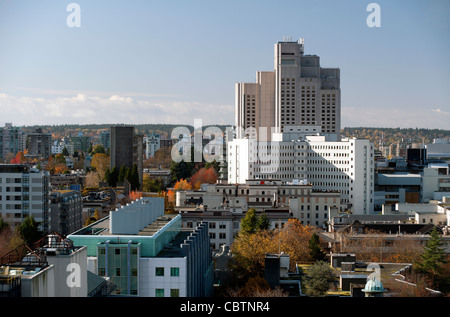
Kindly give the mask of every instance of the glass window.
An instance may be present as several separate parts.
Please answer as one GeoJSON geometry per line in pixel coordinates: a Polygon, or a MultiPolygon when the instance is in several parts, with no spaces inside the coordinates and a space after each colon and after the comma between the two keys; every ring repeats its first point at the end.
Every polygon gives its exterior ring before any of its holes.
{"type": "Polygon", "coordinates": [[[156,267],[156,272],[155,270],[156,276],[164,276],[164,267],[156,267]]]}
{"type": "Polygon", "coordinates": [[[170,271],[170,275],[173,276],[179,276],[179,267],[171,267],[170,271]]]}
{"type": "Polygon", "coordinates": [[[171,289],[170,294],[171,297],[179,297],[179,289],[171,289]]]}
{"type": "Polygon", "coordinates": [[[155,289],[155,297],[164,297],[164,289],[155,289]]]}

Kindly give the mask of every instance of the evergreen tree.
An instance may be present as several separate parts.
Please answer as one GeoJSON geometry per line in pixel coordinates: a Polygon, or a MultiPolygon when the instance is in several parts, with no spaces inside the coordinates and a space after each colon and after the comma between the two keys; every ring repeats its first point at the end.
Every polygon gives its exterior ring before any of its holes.
{"type": "Polygon", "coordinates": [[[243,234],[252,234],[256,232],[258,220],[256,215],[256,211],[253,207],[247,211],[245,216],[241,221],[241,227],[240,232],[243,234]]]}
{"type": "Polygon", "coordinates": [[[136,164],[133,164],[133,165],[132,169],[129,170],[127,178],[131,185],[131,190],[134,191],[138,190],[140,189],[140,185],[138,168],[136,164]]]}
{"type": "Polygon", "coordinates": [[[258,230],[268,230],[270,226],[270,222],[268,218],[267,217],[266,213],[264,213],[260,216],[259,216],[257,221],[256,228],[258,230]]]}
{"type": "Polygon", "coordinates": [[[3,220],[3,219],[0,215],[0,232],[1,232],[5,229],[9,227],[9,224],[3,220]]]}
{"type": "Polygon", "coordinates": [[[69,153],[67,148],[65,146],[62,151],[62,155],[65,156],[69,156],[69,153]]]}
{"type": "Polygon", "coordinates": [[[111,173],[109,168],[105,171],[104,180],[107,182],[110,187],[111,185],[111,173]]]}
{"type": "Polygon", "coordinates": [[[116,166],[115,165],[111,171],[110,177],[111,183],[110,181],[110,186],[115,187],[117,186],[117,184],[119,176],[119,172],[116,166]]]}
{"type": "Polygon", "coordinates": [[[320,240],[319,236],[315,233],[314,233],[309,241],[308,246],[310,251],[309,252],[310,255],[314,262],[315,261],[325,261],[326,259],[326,255],[325,253],[320,246],[320,240]]]}
{"type": "Polygon", "coordinates": [[[439,285],[442,281],[442,276],[443,264],[447,263],[445,256],[444,250],[443,243],[436,227],[435,226],[431,232],[431,237],[426,243],[424,247],[424,252],[420,255],[420,259],[415,263],[417,272],[425,275],[429,277],[434,287],[439,285]]]}
{"type": "Polygon", "coordinates": [[[42,237],[42,233],[38,230],[38,227],[39,223],[35,221],[34,217],[33,216],[29,216],[25,218],[25,219],[20,225],[18,229],[21,237],[27,245],[31,246],[31,245],[42,237]]]}
{"type": "Polygon", "coordinates": [[[126,166],[123,164],[122,164],[119,171],[118,178],[118,182],[123,182],[125,178],[126,174],[126,166]]]}
{"type": "Polygon", "coordinates": [[[320,297],[325,296],[331,284],[335,280],[331,269],[327,262],[321,261],[317,261],[308,269],[306,277],[304,283],[306,287],[306,291],[307,295],[311,296],[320,297]]]}

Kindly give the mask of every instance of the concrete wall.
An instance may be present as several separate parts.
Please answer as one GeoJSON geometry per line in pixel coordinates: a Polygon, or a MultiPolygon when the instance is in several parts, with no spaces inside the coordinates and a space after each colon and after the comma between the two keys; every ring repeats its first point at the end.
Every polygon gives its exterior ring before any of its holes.
{"type": "Polygon", "coordinates": [[[87,297],[88,290],[87,279],[87,247],[82,247],[67,255],[54,255],[56,256],[47,255],[48,264],[54,265],[55,281],[56,281],[55,288],[55,297],[87,297]]]}
{"type": "Polygon", "coordinates": [[[55,297],[56,293],[55,290],[55,265],[51,265],[33,275],[22,275],[21,280],[21,293],[22,297],[55,297]]]}

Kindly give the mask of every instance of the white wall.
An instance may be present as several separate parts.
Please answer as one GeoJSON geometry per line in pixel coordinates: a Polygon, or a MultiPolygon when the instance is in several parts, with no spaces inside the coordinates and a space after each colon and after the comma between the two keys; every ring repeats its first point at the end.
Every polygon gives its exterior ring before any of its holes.
{"type": "Polygon", "coordinates": [[[154,258],[139,258],[139,297],[155,297],[155,289],[164,289],[164,297],[170,297],[170,289],[179,289],[179,297],[186,297],[187,291],[187,281],[186,258],[180,258],[176,257],[170,258],[161,257],[161,258],[156,257],[154,258]],[[179,267],[179,276],[170,276],[170,267],[179,267]],[[156,276],[156,267],[164,267],[164,276],[156,276]]]}

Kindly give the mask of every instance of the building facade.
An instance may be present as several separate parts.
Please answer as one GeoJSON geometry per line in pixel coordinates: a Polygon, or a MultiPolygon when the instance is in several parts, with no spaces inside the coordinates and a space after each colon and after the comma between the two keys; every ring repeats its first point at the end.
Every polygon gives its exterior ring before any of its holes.
{"type": "Polygon", "coordinates": [[[154,156],[157,150],[158,151],[160,147],[160,139],[161,139],[159,134],[152,133],[144,138],[145,146],[146,144],[145,150],[145,154],[147,159],[154,156]]]}
{"type": "Polygon", "coordinates": [[[12,157],[24,149],[25,133],[20,128],[12,126],[12,123],[6,123],[4,128],[0,128],[0,159],[7,159],[8,155],[12,157]]]}
{"type": "Polygon", "coordinates": [[[274,45],[274,71],[266,72],[257,72],[256,83],[235,83],[235,124],[238,129],[237,138],[245,137],[245,133],[264,141],[270,140],[273,132],[284,132],[288,126],[320,126],[323,133],[329,140],[336,141],[340,139],[340,129],[341,125],[340,118],[341,107],[340,72],[339,68],[321,68],[319,55],[304,55],[304,42],[302,38],[298,41],[285,40],[274,45]],[[247,132],[254,128],[254,132],[247,132]]]}
{"type": "Polygon", "coordinates": [[[0,213],[2,217],[13,229],[20,225],[26,217],[31,216],[39,223],[39,229],[45,232],[49,232],[49,223],[50,201],[49,193],[50,181],[49,173],[22,165],[5,164],[0,166],[0,213]]]}
{"type": "Polygon", "coordinates": [[[364,214],[373,212],[374,208],[374,150],[373,145],[369,140],[351,139],[343,139],[339,142],[326,141],[324,136],[309,136],[294,138],[294,134],[283,133],[281,138],[274,134],[274,139],[280,139],[269,142],[258,142],[251,138],[235,139],[228,143],[227,153],[228,169],[228,184],[241,184],[250,179],[266,180],[271,179],[278,179],[284,182],[297,182],[310,183],[315,190],[334,191],[339,191],[341,195],[341,207],[350,211],[364,214]],[[291,141],[287,140],[292,137],[291,141]]]}
{"type": "Polygon", "coordinates": [[[50,195],[51,200],[50,211],[50,232],[56,232],[63,236],[65,236],[83,227],[82,216],[83,205],[82,200],[81,192],[72,190],[53,190],[50,195]]]}
{"type": "Polygon", "coordinates": [[[44,133],[41,128],[37,128],[33,133],[27,133],[27,143],[28,155],[39,157],[44,159],[48,159],[51,154],[52,141],[52,137],[50,133],[44,133]]]}
{"type": "Polygon", "coordinates": [[[122,165],[129,168],[133,168],[133,164],[137,165],[141,187],[143,183],[143,135],[137,135],[134,131],[134,127],[130,126],[112,126],[110,130],[111,136],[111,153],[110,157],[111,161],[111,169],[115,167],[119,170],[122,165]]]}
{"type": "Polygon", "coordinates": [[[103,277],[108,278],[117,286],[114,294],[125,296],[160,297],[193,297],[212,296],[213,276],[211,251],[209,247],[208,227],[206,223],[202,224],[195,228],[185,230],[181,229],[181,215],[164,215],[164,199],[159,197],[145,197],[110,212],[109,216],[102,219],[69,235],[68,238],[73,241],[74,245],[87,246],[88,258],[88,270],[103,277]]]}

